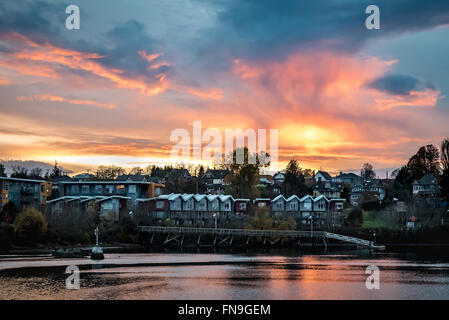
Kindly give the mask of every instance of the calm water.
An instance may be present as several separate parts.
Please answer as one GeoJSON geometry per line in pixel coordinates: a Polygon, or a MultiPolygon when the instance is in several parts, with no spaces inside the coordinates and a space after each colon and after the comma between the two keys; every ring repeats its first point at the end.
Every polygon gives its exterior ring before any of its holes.
{"type": "Polygon", "coordinates": [[[449,257],[429,253],[421,254],[373,253],[365,251],[318,254],[301,253],[294,250],[253,254],[243,253],[155,253],[133,254],[106,254],[106,259],[100,264],[92,264],[91,259],[55,259],[49,256],[24,257],[20,256],[0,256],[0,299],[449,299],[449,257]],[[72,264],[79,266],[81,270],[81,290],[66,290],[65,285],[65,267],[72,264]],[[377,265],[380,269],[380,290],[367,290],[365,286],[366,275],[365,270],[368,265],[377,265]]]}

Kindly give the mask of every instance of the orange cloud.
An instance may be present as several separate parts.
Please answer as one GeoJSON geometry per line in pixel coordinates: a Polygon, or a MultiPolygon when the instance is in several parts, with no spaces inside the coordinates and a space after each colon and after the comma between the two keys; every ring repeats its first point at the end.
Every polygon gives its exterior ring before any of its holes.
{"type": "Polygon", "coordinates": [[[97,107],[109,109],[113,109],[117,108],[117,106],[113,104],[106,104],[95,101],[89,100],[85,100],[69,99],[58,96],[51,95],[47,94],[43,94],[39,95],[35,95],[27,97],[23,96],[16,97],[18,101],[41,101],[62,102],[66,102],[71,104],[82,105],[89,105],[97,107]]]}
{"type": "MultiPolygon", "coordinates": [[[[22,45],[27,47],[17,52],[10,54],[9,61],[4,62],[9,66],[30,75],[29,70],[25,67],[29,62],[33,62],[33,68],[50,68],[48,73],[53,75],[58,72],[56,68],[61,66],[76,70],[80,70],[88,72],[96,76],[108,79],[120,88],[136,90],[145,95],[155,95],[165,91],[168,87],[168,82],[164,74],[159,74],[156,79],[155,84],[148,84],[146,80],[133,79],[123,76],[124,71],[105,67],[95,60],[102,57],[95,53],[86,53],[57,47],[49,43],[40,45],[32,41],[25,36],[14,33],[1,37],[8,39],[14,38],[15,41],[22,41],[22,45]]],[[[33,74],[43,76],[45,72],[40,72],[33,74]]]]}
{"type": "Polygon", "coordinates": [[[204,99],[217,100],[221,100],[223,97],[223,93],[220,89],[216,88],[214,88],[207,90],[203,90],[191,88],[190,87],[187,91],[191,94],[199,97],[204,99]]]}
{"type": "Polygon", "coordinates": [[[406,106],[421,107],[434,107],[437,102],[441,91],[435,90],[427,89],[424,91],[411,91],[409,96],[405,96],[397,95],[393,96],[383,99],[378,99],[374,100],[378,103],[380,110],[387,110],[396,107],[406,106]]]}
{"type": "Polygon", "coordinates": [[[0,85],[9,85],[11,83],[9,79],[5,77],[0,77],[0,85]]]}
{"type": "Polygon", "coordinates": [[[145,60],[151,63],[151,62],[161,56],[160,55],[160,54],[155,53],[153,54],[146,54],[146,51],[144,50],[140,51],[138,51],[138,54],[145,60]]]}

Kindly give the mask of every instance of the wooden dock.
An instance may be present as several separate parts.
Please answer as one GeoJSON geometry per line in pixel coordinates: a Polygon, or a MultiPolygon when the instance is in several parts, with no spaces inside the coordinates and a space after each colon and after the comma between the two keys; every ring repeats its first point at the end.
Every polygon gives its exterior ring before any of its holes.
{"type": "Polygon", "coordinates": [[[150,243],[152,242],[155,234],[164,234],[166,237],[164,245],[174,241],[182,245],[184,240],[184,235],[196,235],[198,245],[201,240],[201,235],[210,235],[214,237],[213,245],[232,244],[234,237],[245,237],[249,243],[250,238],[258,237],[263,239],[264,243],[268,242],[273,244],[286,238],[298,239],[298,243],[303,239],[321,239],[327,248],[329,239],[352,244],[357,246],[380,250],[386,249],[384,246],[375,245],[372,241],[323,231],[305,231],[283,230],[265,230],[243,229],[206,228],[184,227],[141,226],[137,227],[139,231],[151,234],[150,243]]]}

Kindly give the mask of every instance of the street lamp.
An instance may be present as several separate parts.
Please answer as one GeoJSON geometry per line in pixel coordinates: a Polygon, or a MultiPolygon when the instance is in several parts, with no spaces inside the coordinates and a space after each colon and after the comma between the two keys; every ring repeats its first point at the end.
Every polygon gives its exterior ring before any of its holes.
{"type": "Polygon", "coordinates": [[[215,229],[217,229],[217,213],[214,213],[213,216],[215,220],[215,229]]]}
{"type": "Polygon", "coordinates": [[[310,214],[309,218],[308,219],[310,220],[311,228],[311,236],[313,239],[313,214],[310,214]]]}

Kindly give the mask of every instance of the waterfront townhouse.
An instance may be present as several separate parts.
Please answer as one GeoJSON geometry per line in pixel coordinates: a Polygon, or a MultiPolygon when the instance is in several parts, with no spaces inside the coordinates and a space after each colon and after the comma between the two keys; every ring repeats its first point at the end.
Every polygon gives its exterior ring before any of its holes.
{"type": "Polygon", "coordinates": [[[129,215],[138,208],[139,199],[149,199],[161,194],[164,185],[145,181],[135,181],[131,180],[123,181],[76,181],[70,180],[57,183],[57,189],[59,197],[46,202],[48,207],[47,210],[52,213],[60,213],[66,210],[75,210],[82,211],[87,210],[88,206],[96,211],[102,216],[114,221],[118,221],[122,218],[129,215]]]}
{"type": "Polygon", "coordinates": [[[314,198],[310,195],[307,195],[301,198],[295,195],[286,198],[282,195],[280,195],[267,202],[267,199],[256,199],[254,202],[258,208],[265,207],[269,208],[271,216],[275,219],[288,219],[290,218],[296,220],[297,225],[297,229],[309,229],[313,223],[313,228],[318,229],[326,229],[332,219],[333,225],[341,225],[344,199],[328,199],[324,194],[314,198]]]}
{"type": "Polygon", "coordinates": [[[73,212],[85,213],[89,210],[93,210],[99,214],[102,217],[110,221],[118,222],[121,219],[133,212],[129,206],[130,197],[114,195],[115,196],[65,196],[50,200],[46,202],[47,206],[47,212],[54,214],[63,214],[70,211],[73,212]]]}
{"type": "Polygon", "coordinates": [[[150,223],[155,224],[161,224],[168,218],[173,225],[186,225],[211,226],[215,224],[215,219],[220,222],[224,222],[243,215],[247,213],[247,205],[250,199],[235,199],[229,195],[214,195],[192,194],[173,194],[163,195],[149,199],[137,199],[141,204],[141,208],[144,212],[150,223]]]}
{"type": "Polygon", "coordinates": [[[46,203],[47,198],[51,195],[52,189],[52,183],[42,180],[24,179],[20,178],[0,177],[0,181],[1,207],[10,202],[14,203],[19,210],[29,206],[39,208],[46,203]]]}
{"type": "Polygon", "coordinates": [[[315,198],[308,194],[300,199],[296,195],[286,198],[282,195],[281,195],[271,200],[271,213],[273,218],[278,219],[286,219],[291,218],[297,221],[297,229],[308,229],[313,222],[313,228],[318,229],[324,229],[327,227],[330,216],[331,200],[327,199],[323,194],[315,198]]]}
{"type": "Polygon", "coordinates": [[[234,204],[234,211],[237,216],[247,214],[248,210],[248,206],[250,202],[250,199],[246,199],[242,198],[240,199],[235,199],[234,204]]]}
{"type": "Polygon", "coordinates": [[[65,181],[58,183],[58,189],[61,197],[66,196],[122,196],[131,198],[132,202],[134,202],[139,198],[150,198],[161,194],[161,190],[164,188],[164,184],[157,184],[152,182],[142,181],[118,181],[115,180],[111,181],[65,181]]]}
{"type": "Polygon", "coordinates": [[[269,198],[257,198],[253,200],[253,202],[256,208],[257,207],[261,208],[265,207],[269,209],[271,205],[271,199],[269,198]]]}

